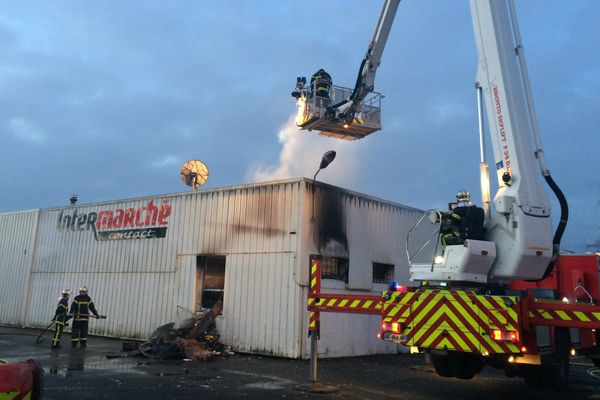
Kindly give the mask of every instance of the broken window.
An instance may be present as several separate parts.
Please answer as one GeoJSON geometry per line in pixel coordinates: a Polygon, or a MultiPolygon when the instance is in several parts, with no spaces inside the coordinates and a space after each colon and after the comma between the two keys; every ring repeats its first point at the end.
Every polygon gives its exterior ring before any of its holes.
{"type": "Polygon", "coordinates": [[[209,256],[198,256],[197,264],[196,283],[196,307],[207,308],[212,308],[218,300],[223,301],[224,297],[225,270],[226,260],[226,256],[217,256],[211,255],[209,256]]]}
{"type": "Polygon", "coordinates": [[[348,272],[349,266],[348,259],[335,257],[330,257],[323,256],[321,259],[321,279],[332,279],[344,281],[346,283],[348,283],[348,272]]]}
{"type": "Polygon", "coordinates": [[[372,268],[373,283],[384,283],[386,284],[393,280],[394,280],[394,265],[389,264],[377,263],[374,262],[372,265],[373,269],[372,268]]]}

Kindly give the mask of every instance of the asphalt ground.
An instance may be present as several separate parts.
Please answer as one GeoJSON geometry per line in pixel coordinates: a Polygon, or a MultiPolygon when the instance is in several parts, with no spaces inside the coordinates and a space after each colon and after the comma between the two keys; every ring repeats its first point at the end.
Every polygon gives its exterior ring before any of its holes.
{"type": "Polygon", "coordinates": [[[206,362],[176,360],[164,361],[141,357],[107,358],[107,354],[119,352],[122,346],[122,340],[102,337],[89,337],[87,349],[70,349],[69,334],[64,334],[62,350],[50,350],[50,334],[40,346],[34,342],[40,330],[0,327],[0,359],[13,363],[34,358],[44,369],[44,399],[141,399],[145,400],[164,399],[406,399],[414,400],[427,399],[493,400],[498,399],[600,399],[600,369],[594,367],[590,361],[582,357],[574,357],[571,361],[571,383],[569,388],[559,393],[528,388],[521,379],[505,377],[502,371],[487,367],[471,381],[438,377],[422,355],[409,355],[405,354],[329,359],[320,359],[318,363],[319,384],[336,389],[334,393],[320,394],[309,392],[309,362],[305,360],[293,360],[244,354],[222,357],[206,362]]]}

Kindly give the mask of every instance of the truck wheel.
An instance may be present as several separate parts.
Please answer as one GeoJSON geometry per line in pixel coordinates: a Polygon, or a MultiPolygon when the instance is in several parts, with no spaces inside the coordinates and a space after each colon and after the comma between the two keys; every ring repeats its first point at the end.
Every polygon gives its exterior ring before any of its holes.
{"type": "Polygon", "coordinates": [[[541,389],[543,385],[541,366],[537,365],[524,365],[521,369],[521,375],[525,381],[525,382],[529,387],[537,389],[541,389]]]}
{"type": "Polygon", "coordinates": [[[448,356],[444,356],[432,354],[430,356],[432,364],[437,374],[442,377],[454,377],[449,364],[448,356]]]}
{"type": "Polygon", "coordinates": [[[483,364],[480,357],[472,354],[466,353],[451,353],[448,358],[450,369],[452,373],[456,378],[468,380],[473,378],[477,374],[481,371],[483,364]]]}
{"type": "Polygon", "coordinates": [[[569,380],[570,364],[570,347],[571,345],[568,328],[555,328],[555,349],[550,362],[542,366],[542,377],[544,382],[544,386],[553,390],[560,391],[567,388],[569,380]]]}

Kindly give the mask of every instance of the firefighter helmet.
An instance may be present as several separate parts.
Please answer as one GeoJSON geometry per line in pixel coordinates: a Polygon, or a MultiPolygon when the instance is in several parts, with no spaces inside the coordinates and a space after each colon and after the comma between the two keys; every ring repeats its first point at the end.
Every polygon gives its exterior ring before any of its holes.
{"type": "Polygon", "coordinates": [[[470,194],[468,191],[462,190],[457,193],[456,198],[458,202],[470,202],[470,194]]]}
{"type": "Polygon", "coordinates": [[[80,294],[86,294],[88,291],[87,287],[85,286],[81,287],[79,290],[80,294]]]}
{"type": "Polygon", "coordinates": [[[65,295],[66,297],[70,296],[71,292],[70,289],[63,289],[62,294],[63,298],[65,295]]]}

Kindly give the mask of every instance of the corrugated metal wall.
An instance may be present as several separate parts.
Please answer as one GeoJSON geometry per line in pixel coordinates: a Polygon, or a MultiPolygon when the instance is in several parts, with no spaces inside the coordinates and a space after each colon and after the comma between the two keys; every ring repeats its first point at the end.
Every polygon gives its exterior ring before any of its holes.
{"type": "Polygon", "coordinates": [[[0,324],[21,325],[24,319],[26,304],[25,299],[28,291],[29,275],[34,254],[35,236],[39,211],[29,211],[28,212],[0,214],[0,288],[2,303],[0,310],[0,324]]]}
{"type": "MultiPolygon", "coordinates": [[[[329,252],[344,251],[350,262],[349,283],[324,281],[323,290],[376,293],[381,287],[372,284],[372,262],[395,264],[397,280],[408,276],[403,243],[406,232],[419,215],[420,211],[319,183],[314,193],[311,179],[297,179],[277,182],[44,210],[38,213],[0,214],[0,232],[3,238],[0,276],[14,275],[9,305],[0,309],[0,323],[41,327],[47,325],[54,312],[60,291],[66,287],[75,290],[86,284],[99,312],[108,316],[107,320],[91,320],[90,327],[91,334],[146,339],[157,326],[187,318],[199,299],[195,299],[197,255],[218,255],[226,257],[224,309],[217,322],[223,341],[238,350],[294,357],[307,355],[306,331],[307,327],[306,290],[310,254],[334,255],[329,252]],[[104,237],[98,222],[88,223],[93,212],[99,220],[101,211],[124,210],[123,216],[131,209],[130,224],[145,230],[145,220],[151,220],[148,209],[169,205],[170,213],[159,227],[167,229],[164,238],[121,240],[96,240],[104,237]],[[24,257],[22,248],[32,248],[37,233],[34,257],[32,249],[24,257]],[[79,222],[72,225],[65,224],[66,217],[79,222]]],[[[390,347],[375,340],[379,317],[343,317],[330,315],[325,317],[321,348],[329,356],[368,354],[395,351],[395,347],[390,347]]]]}
{"type": "MultiPolygon", "coordinates": [[[[409,274],[406,253],[406,236],[409,230],[422,214],[420,210],[320,183],[316,183],[314,193],[311,182],[306,181],[305,204],[311,204],[313,195],[315,204],[313,213],[312,206],[305,209],[306,236],[308,251],[303,252],[302,271],[303,283],[307,285],[309,260],[309,254],[339,257],[347,257],[349,261],[349,271],[348,282],[326,279],[322,280],[322,291],[332,293],[371,294],[379,294],[387,288],[386,284],[373,284],[373,263],[394,264],[394,279],[403,283],[408,283],[409,274]],[[312,214],[314,214],[314,221],[310,223],[312,214]],[[315,233],[309,230],[314,227],[315,233]]],[[[319,343],[319,355],[327,357],[354,356],[383,353],[393,353],[398,351],[397,346],[375,338],[380,326],[380,317],[342,314],[321,313],[321,339],[319,343]]],[[[303,357],[308,357],[309,353],[308,339],[303,335],[303,357]]],[[[308,326],[308,313],[303,308],[303,327],[308,326]]],[[[303,299],[307,295],[307,291],[303,290],[303,299]]]]}
{"type": "Polygon", "coordinates": [[[45,326],[53,314],[60,291],[66,286],[75,290],[86,284],[99,312],[109,316],[106,320],[91,320],[90,333],[117,337],[146,338],[157,326],[188,317],[195,304],[194,293],[197,254],[226,255],[224,312],[218,321],[225,342],[241,350],[295,356],[300,352],[298,311],[301,292],[293,277],[298,245],[297,224],[299,212],[299,181],[270,184],[254,185],[216,190],[47,210],[41,213],[36,256],[32,273],[32,292],[28,325],[45,326]],[[104,210],[130,209],[137,210],[148,205],[151,200],[156,207],[168,203],[171,208],[165,238],[129,240],[97,241],[92,228],[86,230],[85,222],[71,229],[59,229],[59,219],[76,211],[78,216],[104,210]]]}

